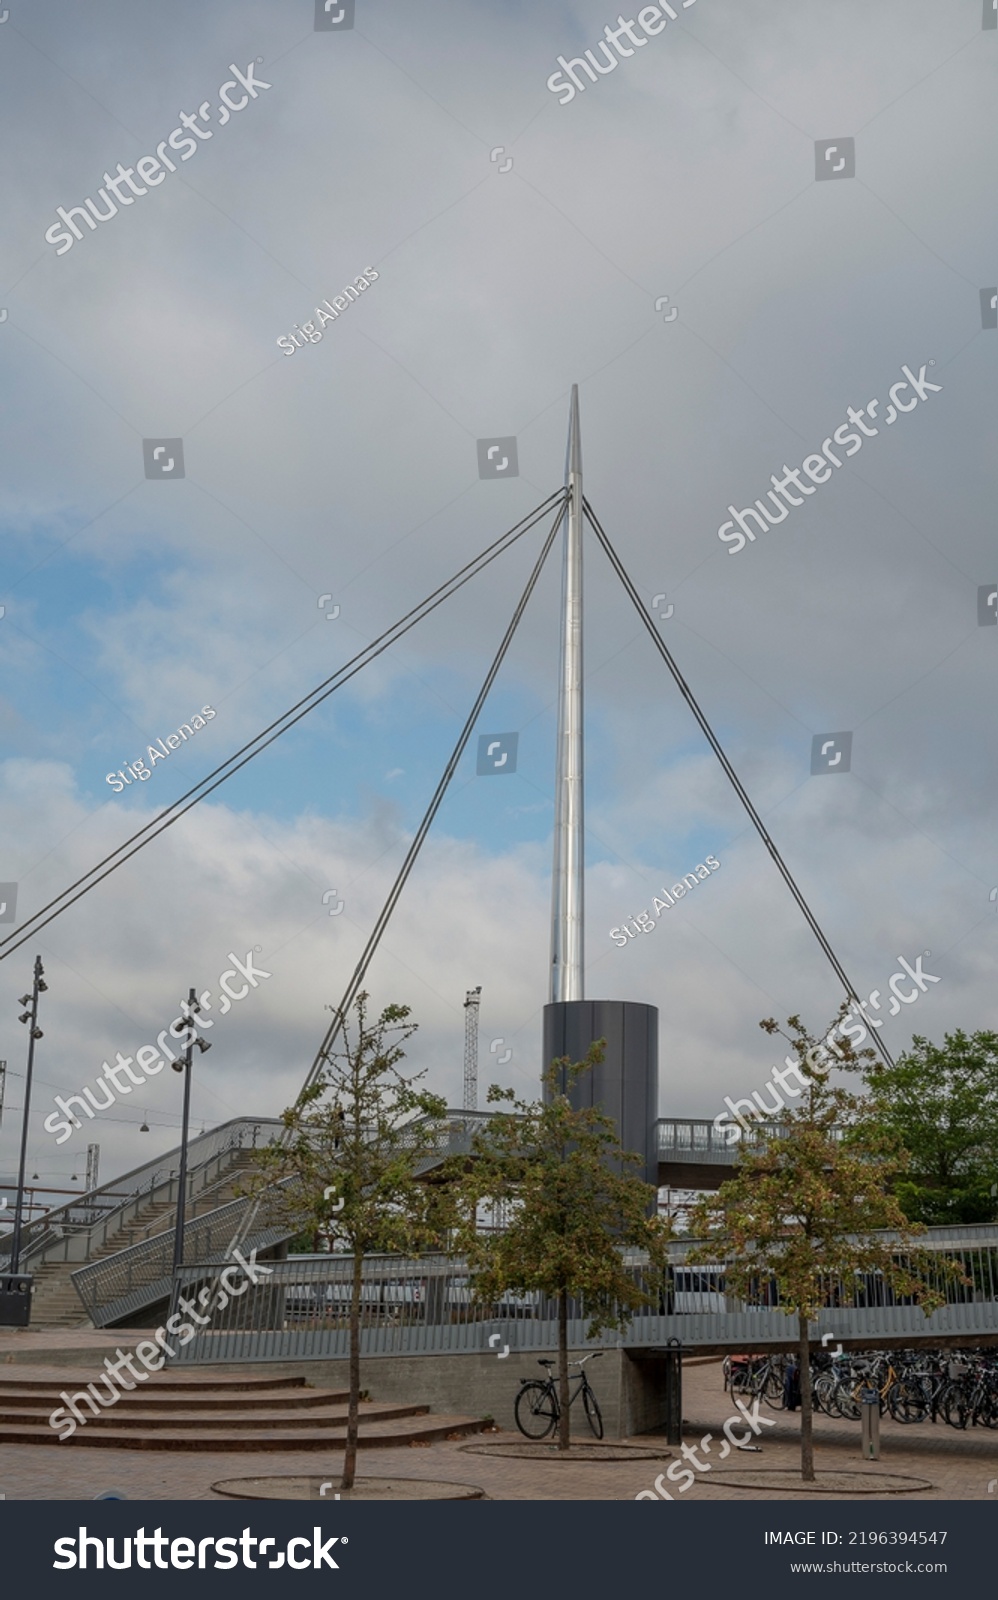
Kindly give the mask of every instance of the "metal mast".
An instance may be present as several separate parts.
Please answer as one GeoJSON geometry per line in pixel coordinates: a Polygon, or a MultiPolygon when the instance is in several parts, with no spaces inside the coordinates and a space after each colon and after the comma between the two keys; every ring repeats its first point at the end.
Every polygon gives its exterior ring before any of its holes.
{"type": "Polygon", "coordinates": [[[583,514],[582,467],[577,384],[572,386],[566,472],[568,512],[564,545],[557,766],[556,773],[552,902],[551,983],[550,998],[553,1003],[584,999],[583,692],[583,578],[582,545],[583,514]]]}
{"type": "Polygon", "coordinates": [[[464,1097],[463,1109],[473,1111],[477,1110],[478,1091],[478,1049],[479,1009],[481,990],[480,986],[475,989],[466,992],[465,1009],[464,1097]]]}

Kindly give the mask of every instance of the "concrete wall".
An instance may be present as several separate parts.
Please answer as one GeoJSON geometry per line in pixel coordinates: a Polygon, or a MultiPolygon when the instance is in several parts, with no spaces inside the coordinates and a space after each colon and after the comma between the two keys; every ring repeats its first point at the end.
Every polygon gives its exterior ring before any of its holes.
{"type": "MultiPolygon", "coordinates": [[[[361,1383],[374,1401],[424,1403],[434,1412],[481,1418],[490,1414],[501,1429],[515,1432],[514,1404],[521,1377],[543,1377],[545,1371],[537,1365],[538,1356],[555,1356],[555,1351],[540,1351],[500,1358],[499,1354],[471,1353],[367,1358],[361,1362],[361,1383]]],[[[634,1361],[622,1350],[607,1350],[600,1359],[587,1363],[590,1381],[600,1406],[606,1438],[615,1439],[660,1425],[663,1417],[656,1375],[634,1361]]],[[[184,1374],[243,1373],[250,1370],[275,1376],[303,1376],[312,1386],[342,1389],[348,1386],[348,1363],[343,1359],[300,1362],[270,1362],[250,1368],[242,1364],[182,1367],[184,1374]]],[[[572,1428],[580,1438],[591,1437],[580,1401],[572,1408],[572,1428]]]]}
{"type": "MultiPolygon", "coordinates": [[[[515,1350],[501,1360],[498,1352],[362,1358],[361,1383],[375,1401],[427,1404],[433,1413],[480,1417],[490,1415],[502,1430],[516,1432],[514,1405],[521,1377],[544,1376],[537,1357],[556,1355],[553,1349],[518,1354],[515,1350]]],[[[665,1427],[664,1363],[660,1358],[610,1348],[586,1367],[602,1413],[606,1439],[620,1439],[665,1427]]],[[[348,1387],[348,1365],[345,1359],[316,1359],[303,1361],[219,1364],[180,1367],[168,1364],[167,1372],[210,1379],[220,1374],[302,1378],[314,1387],[344,1389],[348,1387]]],[[[73,1347],[26,1342],[19,1349],[12,1339],[0,1341],[0,1371],[5,1363],[100,1369],[103,1354],[112,1354],[116,1346],[113,1333],[73,1347]]],[[[581,1438],[591,1437],[580,1401],[572,1409],[573,1434],[581,1438]]],[[[125,1349],[134,1346],[135,1337],[122,1333],[120,1343],[125,1349]]]]}

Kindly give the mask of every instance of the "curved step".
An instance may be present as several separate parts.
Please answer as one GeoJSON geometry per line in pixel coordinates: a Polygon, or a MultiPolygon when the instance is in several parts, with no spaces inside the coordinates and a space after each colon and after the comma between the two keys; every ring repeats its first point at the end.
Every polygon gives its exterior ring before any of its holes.
{"type": "MultiPolygon", "coordinates": [[[[47,1426],[7,1425],[0,1427],[0,1443],[53,1444],[147,1450],[206,1451],[218,1453],[321,1450],[327,1453],[346,1444],[345,1428],[323,1431],[282,1426],[223,1435],[162,1430],[148,1436],[116,1428],[79,1427],[68,1439],[60,1441],[57,1432],[47,1426]]],[[[396,1420],[368,1421],[361,1414],[358,1449],[385,1448],[432,1443],[445,1438],[480,1433],[488,1424],[482,1420],[458,1416],[432,1416],[407,1422],[396,1420]]]]}
{"type": "MultiPolygon", "coordinates": [[[[233,1411],[203,1415],[199,1412],[181,1412],[114,1405],[96,1415],[90,1415],[87,1406],[79,1404],[87,1428],[139,1431],[184,1430],[195,1429],[207,1439],[252,1429],[257,1431],[274,1427],[294,1430],[343,1429],[347,1425],[346,1405],[325,1406],[302,1415],[290,1415],[283,1410],[263,1409],[257,1412],[233,1411]]],[[[424,1405],[365,1403],[361,1414],[364,1421],[392,1421],[426,1415],[429,1408],[424,1405]]],[[[0,1440],[8,1426],[48,1427],[52,1407],[25,1408],[9,1414],[0,1409],[0,1440]]],[[[58,1399],[55,1409],[62,1409],[63,1402],[58,1399]]]]}

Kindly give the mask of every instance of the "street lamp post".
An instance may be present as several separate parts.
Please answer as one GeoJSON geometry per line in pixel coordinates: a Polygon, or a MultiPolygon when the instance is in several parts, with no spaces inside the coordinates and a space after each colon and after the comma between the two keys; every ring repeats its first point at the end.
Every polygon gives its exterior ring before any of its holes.
{"type": "Polygon", "coordinates": [[[21,997],[21,1005],[31,1008],[23,1012],[19,1020],[29,1026],[29,1042],[26,1073],[16,1205],[12,1237],[10,1272],[15,1275],[19,1268],[23,1213],[24,1187],[35,1042],[43,1036],[42,1030],[37,1027],[39,994],[46,991],[48,987],[43,978],[43,968],[40,956],[36,956],[32,995],[21,997]]]}
{"type": "Polygon", "coordinates": [[[188,1143],[193,1051],[195,1045],[203,1052],[210,1049],[210,1044],[197,1034],[192,1017],[201,1010],[195,989],[191,987],[187,1001],[181,1007],[187,1022],[186,1041],[182,1058],[172,1062],[175,1071],[184,1073],[184,1086],[182,1120],[182,1131],[178,1186],[178,1198],[174,1242],[173,1265],[174,1273],[183,1266],[188,1143]]]}

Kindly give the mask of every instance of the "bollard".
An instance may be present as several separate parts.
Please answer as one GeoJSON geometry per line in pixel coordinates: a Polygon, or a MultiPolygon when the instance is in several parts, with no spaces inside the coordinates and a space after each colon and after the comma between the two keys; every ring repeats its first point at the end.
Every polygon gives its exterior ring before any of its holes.
{"type": "Polygon", "coordinates": [[[666,1442],[670,1445],[682,1445],[682,1349],[681,1342],[675,1338],[669,1338],[665,1354],[665,1386],[666,1442]]]}
{"type": "Polygon", "coordinates": [[[862,1405],[862,1444],[861,1453],[865,1460],[880,1460],[880,1396],[877,1388],[863,1387],[860,1394],[862,1405]]]}

